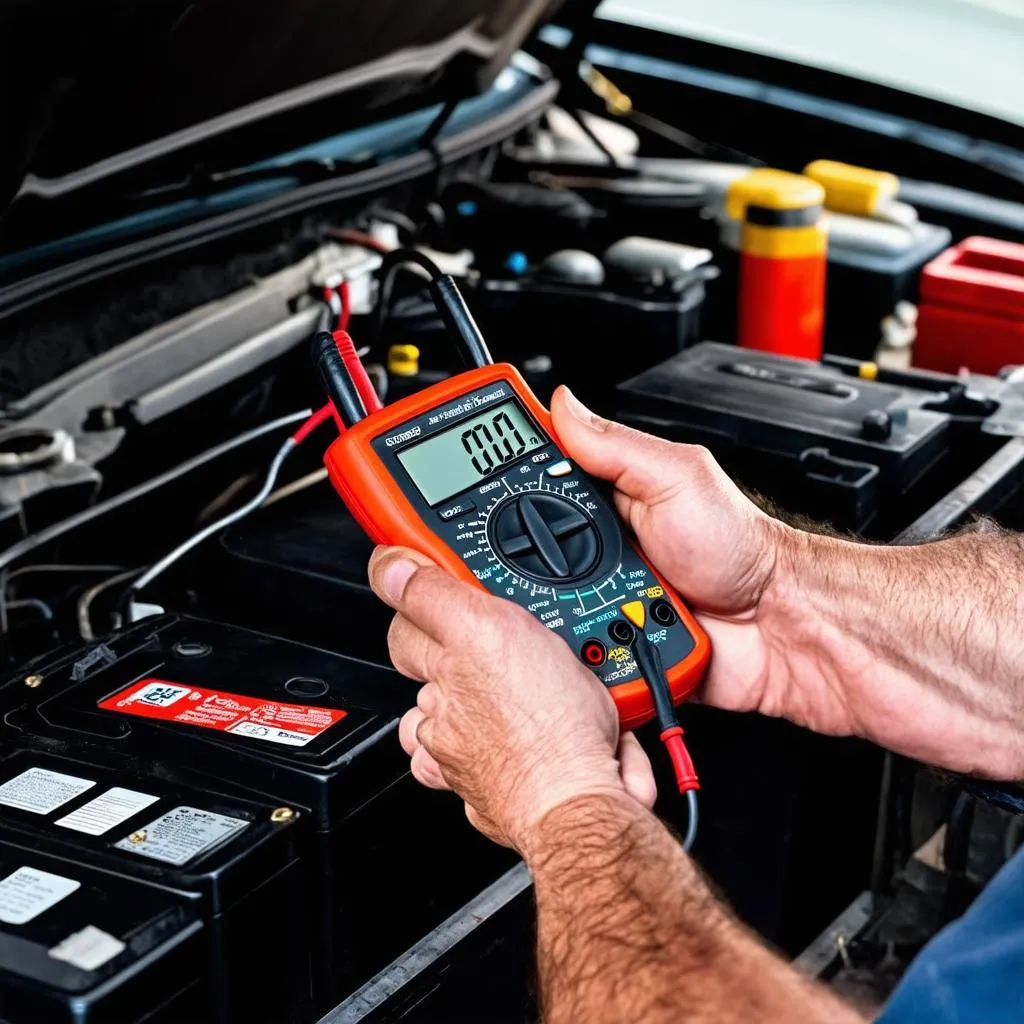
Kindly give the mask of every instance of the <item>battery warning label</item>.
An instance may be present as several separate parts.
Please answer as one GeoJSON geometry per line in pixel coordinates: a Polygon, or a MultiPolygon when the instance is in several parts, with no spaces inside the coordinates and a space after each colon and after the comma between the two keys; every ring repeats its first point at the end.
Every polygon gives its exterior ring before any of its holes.
{"type": "Polygon", "coordinates": [[[100,709],[238,734],[254,739],[296,747],[304,746],[346,716],[343,710],[267,701],[259,698],[187,686],[151,678],[142,681],[100,703],[100,709]]]}
{"type": "Polygon", "coordinates": [[[95,786],[95,781],[37,767],[32,767],[0,785],[0,804],[36,814],[46,815],[95,786]]]}
{"type": "Polygon", "coordinates": [[[178,866],[185,864],[248,827],[249,821],[189,806],[179,806],[114,844],[118,849],[178,866]]]}
{"type": "Polygon", "coordinates": [[[81,882],[24,865],[0,881],[0,923],[16,925],[21,925],[29,922],[80,888],[81,882]]]}

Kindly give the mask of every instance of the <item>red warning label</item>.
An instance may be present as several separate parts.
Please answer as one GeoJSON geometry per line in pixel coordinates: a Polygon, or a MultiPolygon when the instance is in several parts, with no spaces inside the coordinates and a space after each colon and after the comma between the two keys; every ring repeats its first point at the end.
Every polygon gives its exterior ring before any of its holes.
{"type": "Polygon", "coordinates": [[[100,703],[100,708],[148,718],[174,722],[238,734],[251,738],[291,746],[304,746],[344,717],[347,713],[342,710],[266,701],[258,698],[200,688],[149,678],[100,703]]]}

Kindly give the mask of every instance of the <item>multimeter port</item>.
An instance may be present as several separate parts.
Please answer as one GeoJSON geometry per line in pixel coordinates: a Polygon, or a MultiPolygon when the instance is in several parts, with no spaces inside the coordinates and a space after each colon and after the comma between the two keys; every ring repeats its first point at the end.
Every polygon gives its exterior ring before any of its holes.
{"type": "Polygon", "coordinates": [[[650,607],[650,614],[652,619],[659,625],[665,627],[669,627],[675,624],[678,618],[677,614],[669,602],[662,599],[653,602],[650,607]]]}

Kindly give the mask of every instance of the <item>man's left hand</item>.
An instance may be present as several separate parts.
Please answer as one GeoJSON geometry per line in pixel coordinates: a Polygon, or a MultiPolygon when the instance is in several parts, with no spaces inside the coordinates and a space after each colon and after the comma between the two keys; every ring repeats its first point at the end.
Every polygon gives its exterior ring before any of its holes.
{"type": "Polygon", "coordinates": [[[370,562],[370,580],[375,592],[397,612],[389,632],[391,660],[401,673],[423,684],[415,707],[403,717],[400,729],[401,744],[411,758],[413,775],[427,787],[454,790],[465,800],[470,821],[485,834],[526,854],[534,828],[553,807],[580,796],[606,794],[652,806],[656,793],[649,761],[633,735],[620,733],[615,706],[606,688],[578,661],[564,641],[521,608],[454,579],[420,554],[405,549],[378,548],[370,562]]]}

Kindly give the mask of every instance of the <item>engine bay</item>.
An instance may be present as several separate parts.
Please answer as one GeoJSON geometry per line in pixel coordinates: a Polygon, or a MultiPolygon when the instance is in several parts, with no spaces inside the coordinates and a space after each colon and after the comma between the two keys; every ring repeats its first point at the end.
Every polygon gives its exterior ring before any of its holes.
{"type": "MultiPolygon", "coordinates": [[[[529,878],[513,856],[472,831],[456,798],[417,787],[394,733],[416,690],[387,661],[388,610],[370,593],[365,568],[374,546],[331,489],[322,457],[335,429],[329,417],[301,439],[276,477],[266,476],[276,452],[324,402],[307,351],[317,330],[346,328],[385,407],[461,371],[457,353],[416,267],[380,268],[398,246],[418,248],[456,279],[495,359],[514,364],[543,404],[564,383],[599,413],[671,440],[707,446],[735,480],[780,518],[874,543],[923,543],[976,522],[1024,528],[1024,376],[1010,369],[917,362],[937,334],[925,322],[924,268],[971,235],[1000,233],[979,213],[973,222],[891,195],[872,213],[850,211],[824,187],[830,225],[821,355],[817,359],[735,345],[743,326],[741,222],[729,199],[750,165],[670,155],[609,120],[550,108],[504,140],[410,183],[281,218],[23,303],[0,318],[0,648],[4,683],[0,687],[0,876],[13,877],[30,849],[38,858],[1,930],[25,918],[28,944],[4,969],[0,1016],[9,1021],[272,1021],[533,1020],[529,878]],[[68,877],[84,897],[58,913],[68,877]]],[[[818,737],[780,721],[692,706],[682,710],[693,756],[706,780],[695,856],[738,916],[809,973],[882,995],[962,894],[976,889],[1020,839],[1012,794],[981,795],[857,740],[818,737]],[[942,825],[948,835],[968,823],[959,863],[927,864],[918,853],[942,825]],[[827,939],[833,921],[846,916],[842,943],[827,939]]],[[[685,827],[666,767],[658,764],[661,817],[685,827]]]]}

